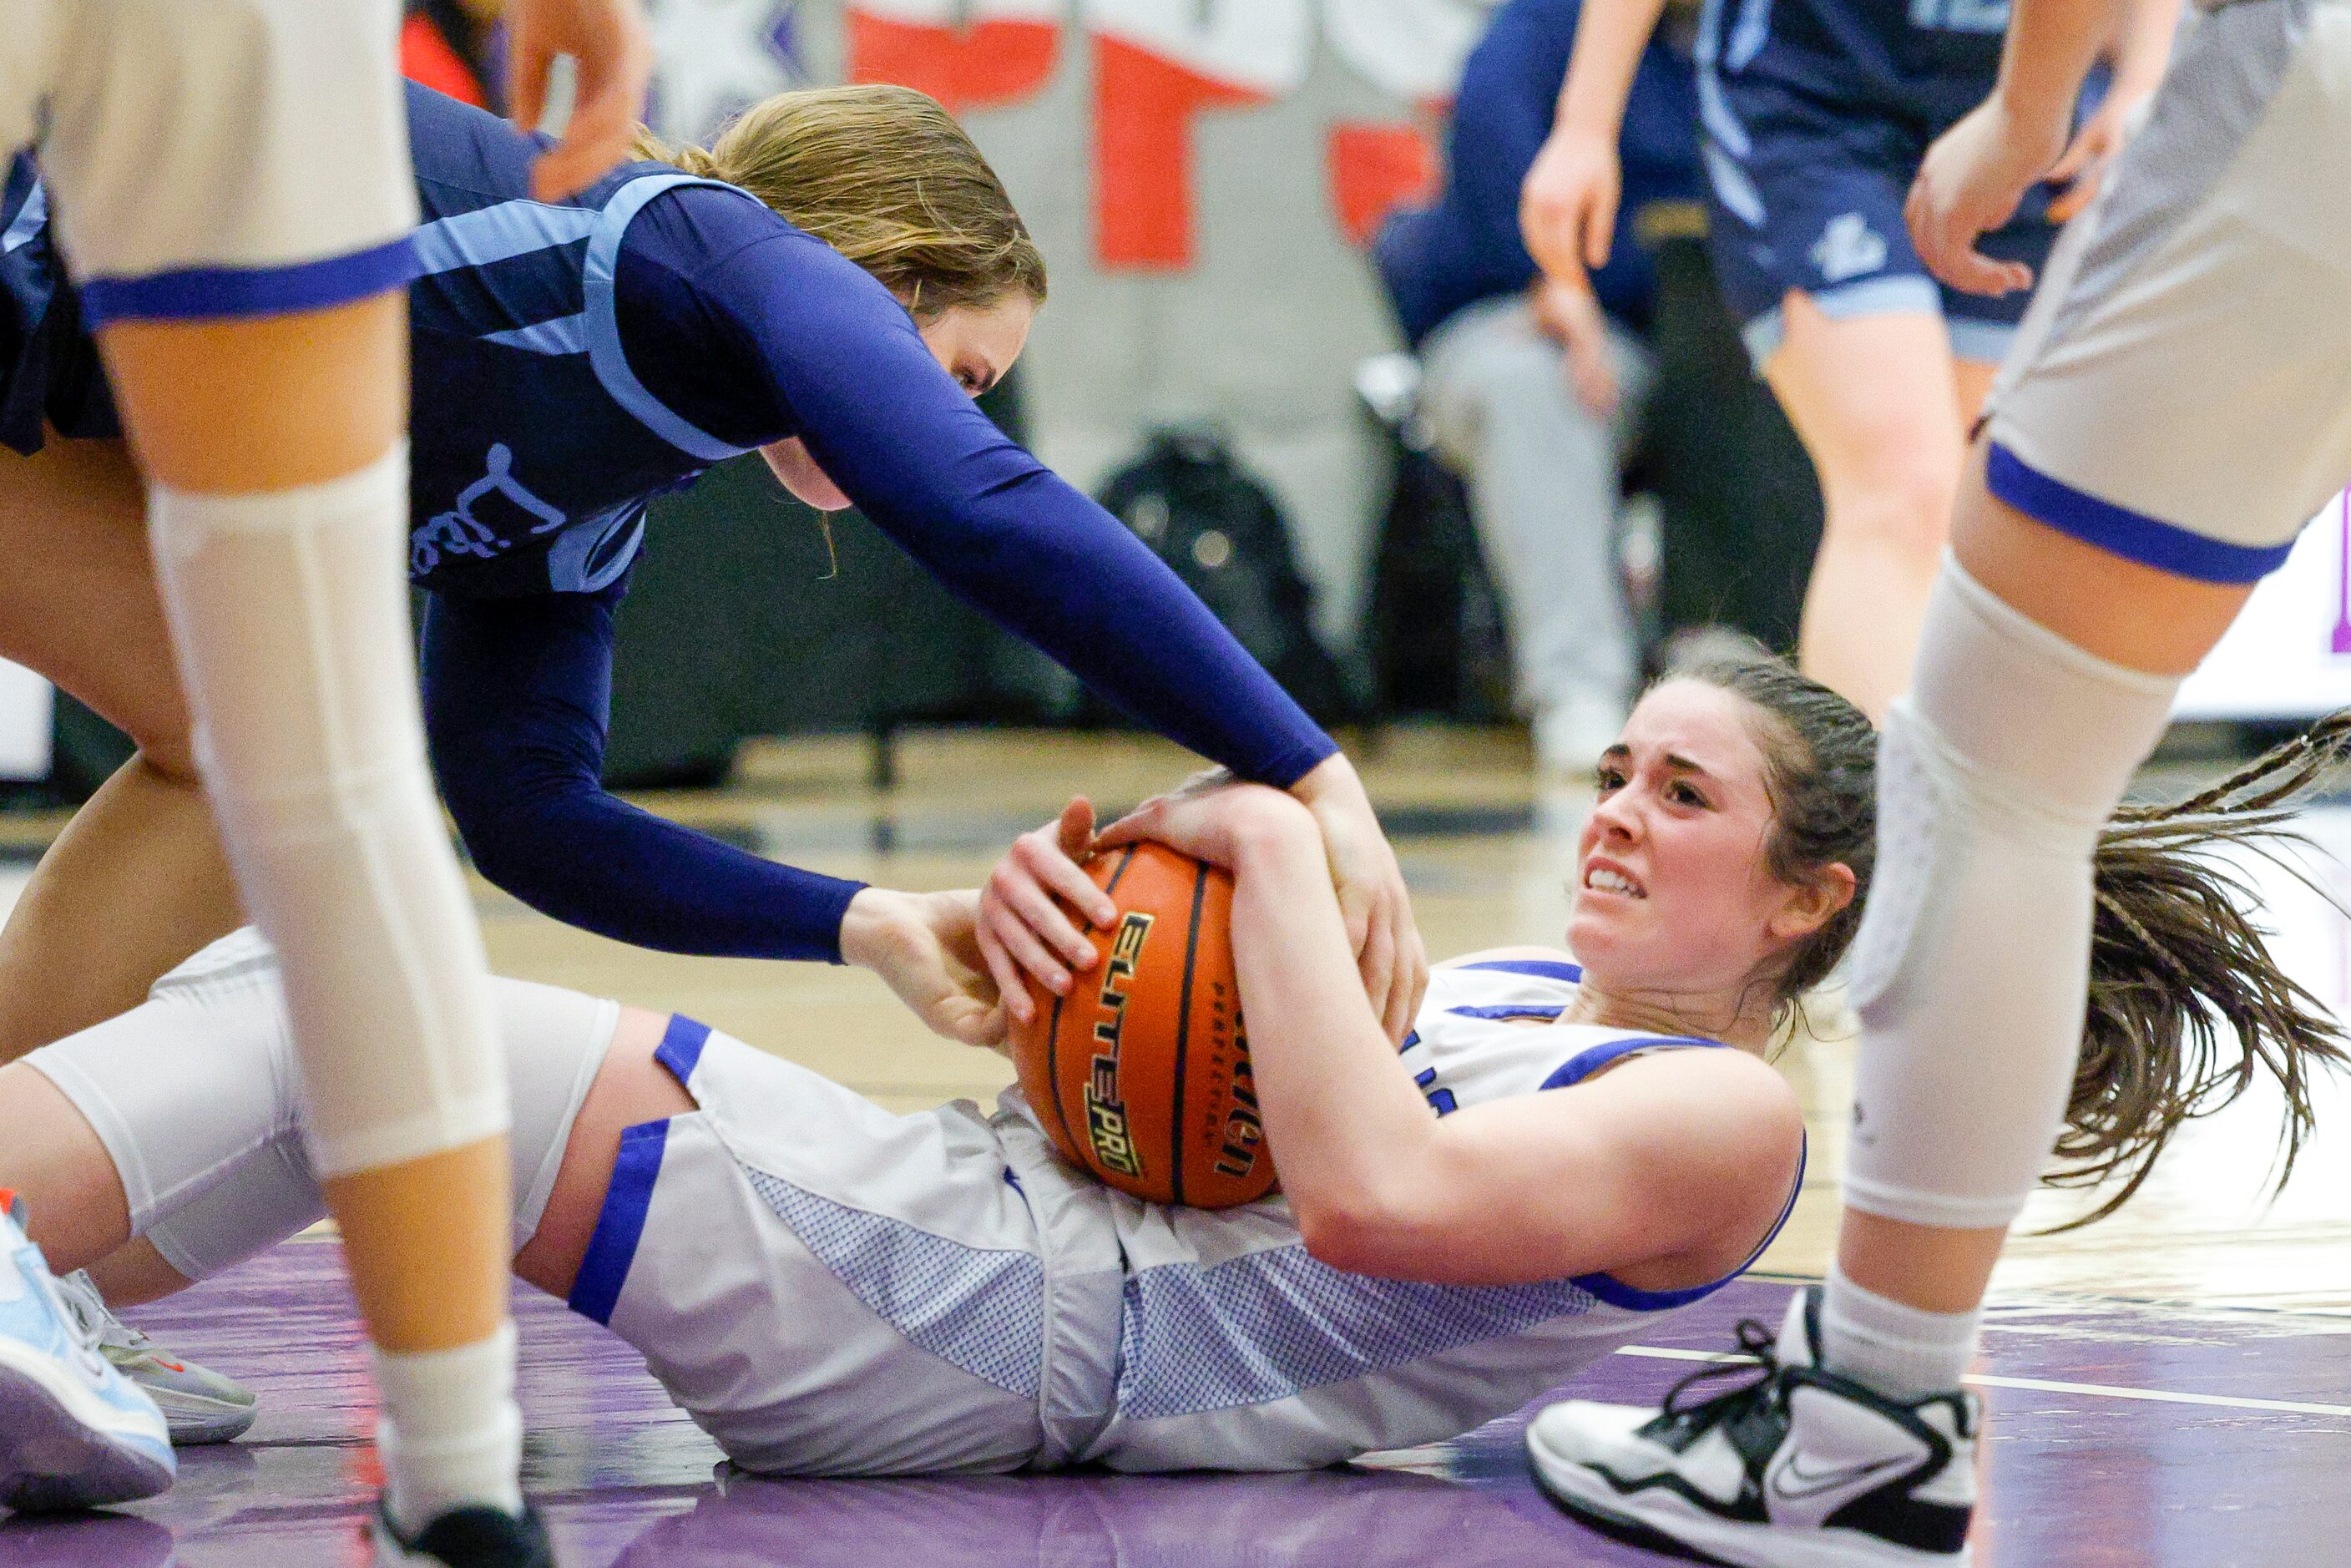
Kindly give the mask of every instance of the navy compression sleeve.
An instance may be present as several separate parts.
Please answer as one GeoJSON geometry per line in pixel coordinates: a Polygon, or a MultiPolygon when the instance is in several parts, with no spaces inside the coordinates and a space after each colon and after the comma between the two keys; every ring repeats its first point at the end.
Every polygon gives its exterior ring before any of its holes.
{"type": "Polygon", "coordinates": [[[715,341],[714,351],[665,377],[650,363],[639,371],[691,418],[719,362],[737,374],[735,419],[741,421],[741,377],[766,386],[776,427],[799,433],[822,468],[881,529],[959,596],[1059,661],[1125,712],[1246,778],[1286,788],[1337,747],[1160,560],[1112,516],[1004,436],[933,358],[904,312],[879,283],[828,247],[733,194],[687,188],[648,205],[622,252],[621,293],[637,311],[659,312],[676,341],[715,341]]]}
{"type": "Polygon", "coordinates": [[[476,867],[496,885],[558,920],[635,946],[697,955],[840,961],[839,929],[849,902],[862,885],[772,862],[628,805],[604,790],[600,779],[609,721],[613,614],[626,581],[597,594],[472,601],[431,594],[425,620],[422,658],[426,723],[438,781],[476,867]]]}

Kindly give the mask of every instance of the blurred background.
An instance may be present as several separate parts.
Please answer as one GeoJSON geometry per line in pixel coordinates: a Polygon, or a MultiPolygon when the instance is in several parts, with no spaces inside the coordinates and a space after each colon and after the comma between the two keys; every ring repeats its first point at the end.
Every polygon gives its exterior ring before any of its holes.
{"type": "MultiPolygon", "coordinates": [[[[1813,472],[1716,299],[1697,202],[1684,38],[1655,45],[1628,122],[1619,286],[1601,278],[1608,366],[1595,392],[1572,338],[1525,305],[1507,217],[1515,172],[1448,193],[1447,128],[1462,116],[1465,168],[1505,168],[1558,82],[1539,62],[1463,74],[1500,6],[1492,0],[648,0],[661,57],[650,117],[664,137],[705,140],[741,107],[791,85],[881,79],[924,89],[965,119],[1044,248],[1053,292],[1018,372],[985,404],[1004,429],[1135,527],[1315,714],[1375,754],[1400,725],[1491,726],[1536,775],[1585,766],[1641,671],[1723,630],[1789,647],[1820,519],[1813,472]],[[1527,472],[1570,475],[1572,494],[1531,495],[1527,472]],[[1659,132],[1640,147],[1643,93],[1657,97],[1659,132]],[[1575,560],[1542,558],[1570,538],[1575,560]]],[[[622,788],[717,784],[755,737],[862,736],[866,771],[886,784],[902,734],[936,725],[1105,727],[1117,720],[1059,670],[964,610],[852,512],[822,525],[746,458],[657,507],[643,568],[623,612],[608,779],[622,788]]],[[[2351,699],[2351,512],[2317,529],[2182,701],[2183,716],[2233,720],[2310,716],[2351,699]]],[[[27,800],[78,800],[128,753],[119,736],[21,671],[0,672],[0,771],[27,800]]],[[[413,0],[402,42],[411,76],[497,109],[497,0],[413,0]]],[[[1572,37],[1573,5],[1516,0],[1525,26],[1572,37]]]]}

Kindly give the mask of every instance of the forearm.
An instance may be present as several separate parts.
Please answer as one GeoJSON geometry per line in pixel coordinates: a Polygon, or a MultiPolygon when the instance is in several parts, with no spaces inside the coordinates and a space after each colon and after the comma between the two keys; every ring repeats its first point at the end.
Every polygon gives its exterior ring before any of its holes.
{"type": "Polygon", "coordinates": [[[2063,120],[2069,116],[2089,68],[2110,37],[2116,15],[2114,0],[2014,0],[1996,91],[2010,111],[2022,120],[2063,120]]]}
{"type": "Polygon", "coordinates": [[[459,811],[460,826],[482,874],[515,897],[558,920],[632,946],[703,956],[840,962],[843,915],[862,885],[771,862],[637,809],[583,781],[575,780],[490,813],[459,811]]]}
{"type": "Polygon", "coordinates": [[[1425,1191],[1415,1174],[1434,1153],[1437,1122],[1402,1071],[1364,993],[1312,820],[1293,810],[1268,815],[1245,836],[1236,856],[1232,941],[1268,1139],[1311,1247],[1320,1232],[1348,1232],[1351,1246],[1365,1227],[1390,1222],[1425,1191]]]}
{"type": "Polygon", "coordinates": [[[1665,0],[1588,0],[1580,14],[1570,67],[1560,93],[1555,121],[1560,128],[1590,133],[1614,143],[1620,131],[1629,93],[1643,54],[1662,14],[1665,0]]]}
{"type": "Polygon", "coordinates": [[[2124,0],[2121,29],[2113,51],[2114,78],[2110,91],[2117,97],[2140,98],[2155,89],[2166,70],[2181,15],[2182,0],[2124,0]]]}

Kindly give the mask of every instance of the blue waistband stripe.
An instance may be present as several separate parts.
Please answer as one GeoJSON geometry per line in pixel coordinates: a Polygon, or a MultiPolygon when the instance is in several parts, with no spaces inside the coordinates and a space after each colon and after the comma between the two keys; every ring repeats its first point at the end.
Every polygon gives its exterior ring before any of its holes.
{"type": "Polygon", "coordinates": [[[1997,441],[1989,445],[1986,484],[1994,497],[2055,529],[2110,553],[2175,575],[2216,583],[2242,584],[2254,582],[2283,564],[2293,548],[2293,539],[2273,547],[2252,547],[2210,538],[2097,497],[2034,469],[1997,441]]]}
{"type": "Polygon", "coordinates": [[[80,287],[84,319],[92,329],[123,319],[201,319],[257,317],[330,308],[402,287],[415,276],[415,256],[410,235],[359,252],[281,267],[196,268],[133,277],[90,278],[80,287]]]}
{"type": "Polygon", "coordinates": [[[669,1122],[665,1119],[624,1129],[605,1200],[567,1302],[572,1311],[608,1326],[640,1244],[664,1152],[669,1122]]]}
{"type": "Polygon", "coordinates": [[[557,247],[585,239],[596,225],[597,212],[516,199],[425,224],[414,235],[422,277],[469,267],[480,267],[541,250],[557,247]]]}
{"type": "Polygon", "coordinates": [[[655,1052],[655,1060],[675,1078],[681,1086],[688,1085],[712,1032],[711,1027],[681,1014],[672,1016],[663,1039],[655,1052]]]}

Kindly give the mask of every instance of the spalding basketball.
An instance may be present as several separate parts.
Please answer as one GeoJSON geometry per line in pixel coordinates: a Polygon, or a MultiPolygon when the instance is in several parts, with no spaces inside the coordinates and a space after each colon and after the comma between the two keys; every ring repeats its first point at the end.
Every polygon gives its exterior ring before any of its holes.
{"type": "Polygon", "coordinates": [[[1089,870],[1119,910],[1113,927],[1089,931],[1100,957],[1064,998],[1036,989],[1037,1019],[1013,1030],[1013,1057],[1028,1100],[1061,1154],[1107,1185],[1146,1200],[1214,1208],[1250,1202],[1272,1190],[1277,1176],[1263,1138],[1238,998],[1229,933],[1233,884],[1228,873],[1157,844],[1145,843],[1102,854],[1089,870]]]}

